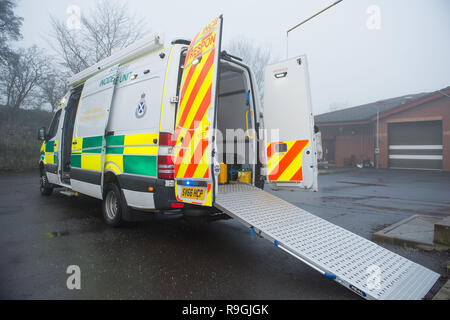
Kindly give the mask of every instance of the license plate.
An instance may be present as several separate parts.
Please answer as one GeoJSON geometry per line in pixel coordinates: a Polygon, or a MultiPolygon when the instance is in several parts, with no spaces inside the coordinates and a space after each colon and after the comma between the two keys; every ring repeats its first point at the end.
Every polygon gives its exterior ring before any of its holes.
{"type": "Polygon", "coordinates": [[[204,200],[205,196],[205,189],[203,188],[183,187],[181,191],[181,197],[184,198],[192,199],[197,200],[204,200]]]}

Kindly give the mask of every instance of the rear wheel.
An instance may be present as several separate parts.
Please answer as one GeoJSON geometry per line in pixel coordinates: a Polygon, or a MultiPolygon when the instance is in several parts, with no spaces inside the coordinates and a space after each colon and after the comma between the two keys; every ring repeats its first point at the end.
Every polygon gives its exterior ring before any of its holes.
{"type": "Polygon", "coordinates": [[[40,190],[41,194],[45,196],[49,196],[52,194],[53,190],[53,188],[51,184],[49,182],[46,173],[44,169],[41,169],[40,172],[40,190]]]}
{"type": "Polygon", "coordinates": [[[128,212],[130,210],[126,203],[126,201],[120,189],[116,184],[111,183],[106,186],[104,196],[102,207],[103,211],[103,216],[106,223],[111,226],[115,227],[119,227],[123,222],[123,218],[128,212]]]}

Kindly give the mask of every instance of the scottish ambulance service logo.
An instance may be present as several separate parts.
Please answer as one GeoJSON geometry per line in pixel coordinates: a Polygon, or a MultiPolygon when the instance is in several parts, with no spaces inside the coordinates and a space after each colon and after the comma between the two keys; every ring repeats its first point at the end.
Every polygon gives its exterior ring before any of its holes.
{"type": "Polygon", "coordinates": [[[146,95],[144,92],[141,96],[141,98],[137,106],[135,114],[136,118],[140,119],[141,118],[146,114],[147,108],[146,100],[145,99],[146,95]]]}

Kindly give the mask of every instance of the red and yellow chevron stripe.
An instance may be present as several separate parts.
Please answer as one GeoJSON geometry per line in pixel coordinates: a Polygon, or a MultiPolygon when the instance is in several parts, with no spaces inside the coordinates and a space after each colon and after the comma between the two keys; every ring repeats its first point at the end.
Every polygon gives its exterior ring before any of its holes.
{"type": "Polygon", "coordinates": [[[296,141],[291,141],[271,143],[267,143],[268,177],[269,181],[303,181],[302,164],[302,154],[304,149],[309,146],[309,140],[298,140],[296,141]],[[287,145],[287,151],[282,153],[276,151],[276,145],[282,143],[287,145]]]}
{"type": "Polygon", "coordinates": [[[209,150],[209,132],[210,123],[207,118],[207,114],[212,102],[213,72],[216,67],[214,64],[216,60],[216,45],[217,23],[219,18],[217,18],[200,32],[193,41],[188,51],[184,69],[177,118],[177,129],[175,135],[176,140],[174,160],[175,168],[175,179],[192,178],[206,179],[210,177],[209,150]]]}
{"type": "MultiPolygon", "coordinates": [[[[201,42],[197,45],[198,40],[202,38],[207,34],[214,30],[214,32],[217,28],[217,25],[221,17],[217,17],[199,32],[196,36],[191,43],[191,46],[189,50],[191,52],[198,52],[199,46],[205,45],[208,43],[203,43],[201,42]],[[191,50],[193,49],[198,49],[196,50],[191,50]]],[[[188,52],[187,58],[188,56],[188,60],[191,55],[190,56],[188,52]]],[[[215,43],[215,32],[214,34],[214,41],[215,43]]],[[[190,61],[188,61],[186,61],[188,65],[190,61]]],[[[208,37],[205,37],[206,40],[208,40],[208,37]]],[[[213,42],[212,46],[214,46],[213,42]]]]}
{"type": "Polygon", "coordinates": [[[183,186],[179,186],[177,179],[196,179],[209,180],[211,175],[210,170],[210,127],[212,119],[210,112],[213,101],[215,95],[213,91],[214,86],[213,81],[217,72],[217,65],[220,42],[220,25],[221,17],[218,17],[204,28],[192,41],[187,53],[181,85],[177,116],[177,127],[175,133],[175,141],[174,162],[176,195],[179,201],[201,205],[212,206],[212,183],[208,181],[205,198],[201,200],[179,199],[183,186]]]}

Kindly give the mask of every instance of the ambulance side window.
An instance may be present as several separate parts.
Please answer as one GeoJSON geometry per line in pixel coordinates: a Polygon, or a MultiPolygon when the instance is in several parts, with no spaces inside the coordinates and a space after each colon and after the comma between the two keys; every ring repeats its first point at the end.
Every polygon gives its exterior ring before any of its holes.
{"type": "Polygon", "coordinates": [[[60,118],[61,114],[61,110],[59,110],[54,116],[49,128],[47,136],[47,140],[51,140],[52,139],[56,136],[60,118]]]}

